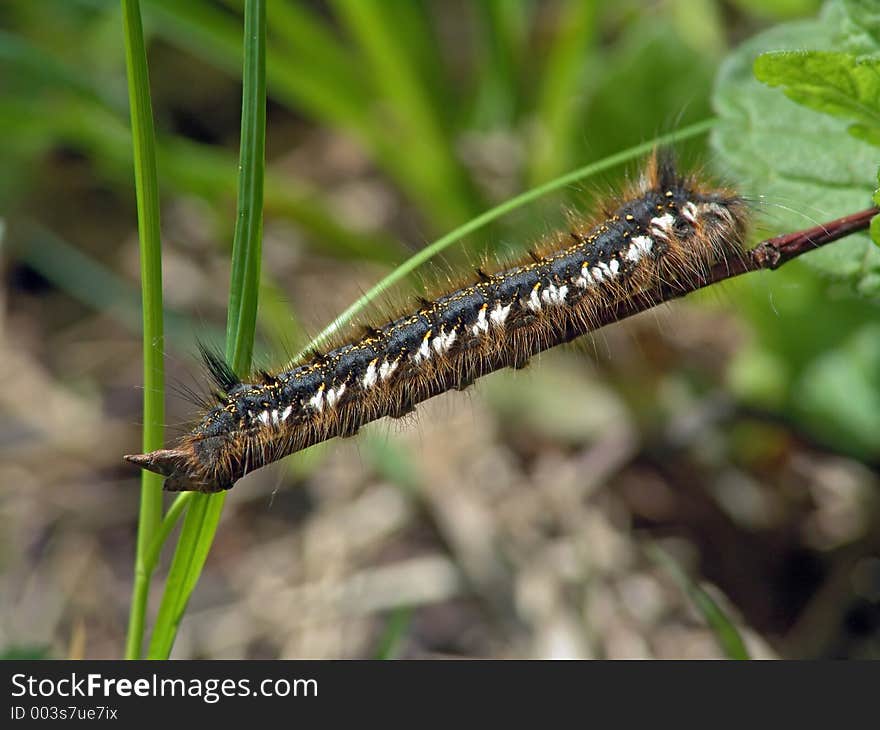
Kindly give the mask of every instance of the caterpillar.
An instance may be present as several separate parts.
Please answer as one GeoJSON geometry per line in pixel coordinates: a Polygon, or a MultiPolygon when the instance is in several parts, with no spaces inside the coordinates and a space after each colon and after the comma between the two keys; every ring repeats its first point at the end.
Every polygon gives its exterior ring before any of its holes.
{"type": "Polygon", "coordinates": [[[711,268],[742,260],[749,219],[748,205],[733,190],[713,187],[695,176],[678,173],[671,153],[662,149],[649,156],[642,176],[596,219],[571,221],[569,229],[549,235],[520,262],[498,271],[476,270],[473,282],[431,300],[421,300],[416,310],[365,331],[323,354],[314,354],[289,369],[272,374],[261,371],[252,382],[241,381],[221,358],[203,350],[203,356],[217,390],[218,403],[173,448],[125,457],[128,461],[165,476],[165,490],[212,492],[228,490],[245,474],[312,445],[337,436],[352,436],[366,423],[388,416],[398,418],[410,413],[418,403],[452,389],[464,389],[481,376],[505,367],[522,368],[534,354],[575,339],[617,318],[608,312],[623,311],[636,300],[665,301],[664,291],[690,291],[708,281],[711,268]]]}

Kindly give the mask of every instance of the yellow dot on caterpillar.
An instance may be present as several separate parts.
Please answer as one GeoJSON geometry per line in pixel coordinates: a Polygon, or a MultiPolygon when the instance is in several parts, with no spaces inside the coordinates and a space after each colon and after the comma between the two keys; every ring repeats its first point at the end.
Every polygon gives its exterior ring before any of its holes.
{"type": "Polygon", "coordinates": [[[626,216],[626,220],[629,221],[630,221],[634,220],[634,216],[630,214],[627,214],[626,216]]]}
{"type": "Polygon", "coordinates": [[[671,191],[666,191],[665,193],[665,197],[669,198],[673,197],[673,192],[671,191]]]}

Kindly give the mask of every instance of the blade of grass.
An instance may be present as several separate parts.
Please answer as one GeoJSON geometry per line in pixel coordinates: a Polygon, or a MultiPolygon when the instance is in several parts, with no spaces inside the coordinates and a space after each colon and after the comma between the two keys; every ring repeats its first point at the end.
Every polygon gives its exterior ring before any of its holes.
{"type": "Polygon", "coordinates": [[[412,618],[412,611],[410,607],[403,606],[395,609],[388,619],[374,657],[379,660],[390,660],[395,658],[399,652],[412,618]]]}
{"type": "MultiPolygon", "coordinates": [[[[0,102],[0,132],[20,130],[26,124],[28,131],[41,136],[42,141],[34,143],[48,149],[54,139],[59,139],[82,150],[93,157],[102,173],[115,181],[128,183],[130,178],[130,145],[127,128],[122,121],[98,106],[68,101],[61,110],[56,105],[0,102]]],[[[268,171],[265,182],[265,212],[294,221],[308,234],[309,245],[314,249],[332,256],[373,260],[388,263],[398,260],[405,247],[397,240],[381,233],[361,232],[345,227],[327,206],[318,191],[302,181],[285,174],[268,171]]],[[[157,140],[157,157],[163,172],[162,190],[187,192],[215,200],[234,194],[236,164],[233,157],[210,146],[179,138],[160,136],[157,140]]],[[[22,137],[20,131],[17,140],[20,147],[22,137]]]]}
{"type": "Polygon", "coordinates": [[[559,173],[565,163],[571,156],[571,141],[582,107],[582,84],[588,51],[596,34],[597,16],[597,2],[583,2],[576,0],[563,6],[557,26],[558,30],[539,80],[540,96],[538,100],[536,115],[536,134],[532,151],[530,175],[533,183],[539,183],[559,173]]]}
{"type": "Polygon", "coordinates": [[[746,660],[750,658],[741,635],[733,622],[710,595],[689,577],[672,557],[655,545],[649,543],[646,547],[649,556],[658,564],[664,568],[688,597],[696,609],[702,616],[713,633],[718,644],[728,659],[746,660]]]}
{"type": "Polygon", "coordinates": [[[468,218],[474,213],[477,197],[456,157],[454,147],[439,121],[444,115],[434,105],[424,80],[419,77],[411,55],[413,36],[418,36],[418,45],[423,49],[431,48],[433,42],[426,27],[419,21],[417,13],[394,10],[395,4],[377,0],[332,0],[335,13],[360,48],[377,91],[388,103],[388,113],[397,133],[399,150],[402,144],[408,151],[406,155],[412,162],[413,171],[419,175],[419,188],[431,194],[422,209],[431,213],[439,226],[447,226],[468,218]]]}
{"type": "Polygon", "coordinates": [[[294,357],[294,361],[311,349],[320,346],[328,338],[350,322],[354,316],[385,291],[424,263],[460,239],[508,213],[544,195],[648,153],[656,146],[670,144],[705,133],[715,124],[716,119],[710,118],[668,134],[662,135],[575,170],[512,198],[472,219],[429,245],[405,261],[370,289],[337,317],[294,357]]]}
{"type": "MultiPolygon", "coordinates": [[[[122,0],[126,64],[130,104],[140,248],[143,320],[144,407],[143,449],[161,448],[163,442],[164,408],[163,331],[162,300],[161,251],[158,179],[155,149],[155,141],[146,54],[138,0],[122,0]]],[[[157,533],[162,515],[162,477],[145,471],[142,475],[134,581],[126,646],[126,658],[140,659],[150,576],[145,561],[146,553],[157,533]]]]}
{"type": "Polygon", "coordinates": [[[522,77],[521,61],[523,56],[526,21],[533,9],[526,3],[512,3],[507,0],[485,0],[474,5],[473,11],[478,17],[482,40],[480,50],[483,56],[482,71],[474,114],[476,127],[492,129],[499,126],[512,127],[522,98],[518,80],[522,77]]]}
{"type": "MultiPolygon", "coordinates": [[[[293,70],[302,66],[290,64],[299,61],[298,57],[278,52],[273,52],[268,60],[268,78],[275,94],[292,108],[302,107],[319,118],[369,137],[373,137],[367,112],[367,101],[360,84],[348,80],[338,90],[334,83],[341,81],[333,76],[327,76],[320,65],[309,65],[309,73],[299,73],[293,70]]],[[[150,11],[156,18],[155,32],[189,52],[197,54],[224,70],[238,75],[242,48],[240,29],[234,16],[213,4],[199,0],[148,0],[150,11]]]]}
{"type": "MultiPolygon", "coordinates": [[[[83,69],[71,67],[51,53],[18,36],[0,31],[0,60],[6,63],[15,78],[36,79],[54,91],[67,91],[77,95],[77,101],[67,100],[61,108],[54,100],[0,100],[0,132],[8,130],[0,139],[15,139],[17,149],[22,148],[22,129],[27,129],[30,135],[40,135],[47,149],[57,137],[83,146],[106,163],[117,176],[129,181],[131,158],[127,103],[122,104],[83,69]]],[[[396,261],[403,249],[400,242],[386,236],[349,230],[329,211],[318,192],[300,180],[269,171],[265,185],[265,210],[294,220],[310,232],[315,245],[333,255],[372,259],[387,262],[396,261]]],[[[180,138],[159,136],[156,143],[159,165],[163,170],[163,185],[216,198],[234,192],[235,159],[213,147],[180,138]]],[[[277,3],[272,6],[276,13],[292,12],[294,21],[308,12],[277,3]]],[[[340,57],[336,65],[353,65],[340,57]]],[[[340,84],[335,79],[331,86],[338,91],[340,84]]]]}
{"type": "MultiPolygon", "coordinates": [[[[454,174],[460,177],[451,188],[445,189],[436,186],[437,175],[426,169],[430,167],[421,152],[433,157],[439,155],[424,145],[418,146],[413,153],[402,153],[400,136],[388,133],[388,117],[377,110],[368,86],[357,81],[338,85],[334,78],[325,74],[319,62],[306,54],[308,46],[276,45],[271,46],[267,59],[267,78],[273,97],[294,111],[351,134],[408,195],[443,228],[462,219],[460,204],[454,213],[447,203],[449,191],[461,186],[461,169],[454,167],[454,174]],[[309,73],[299,73],[305,67],[309,73]]],[[[229,72],[240,55],[241,44],[233,18],[219,8],[201,0],[149,0],[151,14],[156,15],[155,32],[190,53],[196,54],[229,72]]],[[[346,56],[350,68],[356,69],[364,65],[356,55],[346,56]]],[[[444,158],[441,169],[448,173],[449,161],[444,158]]],[[[407,60],[404,56],[399,63],[405,65],[407,60]]]]}
{"type": "Polygon", "coordinates": [[[15,69],[14,78],[18,81],[27,81],[33,86],[40,83],[48,85],[65,87],[83,96],[105,104],[120,113],[126,113],[127,109],[123,99],[119,99],[114,95],[101,87],[76,69],[49,55],[25,39],[7,32],[0,30],[0,60],[6,68],[15,69]]]}
{"type": "MultiPolygon", "coordinates": [[[[266,80],[266,0],[247,0],[245,4],[241,142],[238,210],[233,245],[229,303],[227,322],[226,358],[239,375],[247,374],[252,357],[260,279],[263,190],[265,158],[266,80]]],[[[213,495],[197,494],[190,497],[153,633],[149,653],[150,658],[167,658],[172,649],[179,625],[208,555],[222,511],[226,495],[222,493],[213,495]]]]}
{"type": "Polygon", "coordinates": [[[399,46],[401,56],[412,68],[411,74],[415,79],[440,128],[445,129],[447,133],[453,128],[452,123],[459,112],[458,106],[455,102],[456,90],[448,74],[449,68],[445,61],[437,34],[438,20],[431,12],[437,5],[429,0],[412,0],[408,2],[385,2],[381,4],[387,25],[393,32],[399,46]]]}
{"type": "MultiPolygon", "coordinates": [[[[140,303],[130,284],[71,244],[42,226],[18,221],[15,226],[16,236],[10,240],[10,252],[78,301],[106,314],[132,331],[141,332],[143,328],[140,303]]],[[[184,352],[190,349],[196,332],[210,341],[219,341],[214,331],[202,325],[196,325],[180,312],[173,310],[164,310],[164,341],[184,352]]]]}

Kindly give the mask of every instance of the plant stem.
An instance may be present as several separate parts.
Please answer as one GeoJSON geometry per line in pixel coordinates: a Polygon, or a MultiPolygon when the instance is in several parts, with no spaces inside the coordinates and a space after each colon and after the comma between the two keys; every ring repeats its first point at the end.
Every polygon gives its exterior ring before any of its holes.
{"type": "MultiPolygon", "coordinates": [[[[266,25],[265,0],[246,0],[245,7],[241,140],[238,209],[234,236],[227,326],[226,357],[237,373],[245,375],[250,367],[255,329],[260,277],[265,148],[266,83],[265,79],[266,25]]],[[[150,644],[149,658],[167,658],[171,652],[179,625],[210,550],[225,500],[225,493],[210,495],[194,494],[190,497],[150,644]]],[[[183,508],[183,498],[179,496],[162,525],[162,535],[166,538],[183,508]]],[[[150,549],[149,554],[155,561],[161,548],[161,541],[150,549]]]]}
{"type": "MultiPolygon", "coordinates": [[[[155,140],[145,46],[138,0],[122,0],[126,63],[129,95],[138,217],[142,290],[144,388],[143,445],[145,449],[157,448],[163,444],[164,405],[163,332],[160,222],[155,140]]],[[[126,647],[126,658],[140,659],[151,570],[145,560],[147,548],[154,540],[162,514],[162,479],[157,475],[143,471],[142,475],[135,571],[126,647]]]]}

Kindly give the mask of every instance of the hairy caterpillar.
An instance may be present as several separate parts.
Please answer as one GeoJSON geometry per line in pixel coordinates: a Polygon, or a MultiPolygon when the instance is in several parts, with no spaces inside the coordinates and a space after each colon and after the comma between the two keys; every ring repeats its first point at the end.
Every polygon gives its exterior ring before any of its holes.
{"type": "Polygon", "coordinates": [[[218,389],[218,405],[205,413],[200,423],[172,448],[124,458],[166,477],[166,490],[214,492],[229,489],[245,474],[314,444],[338,436],[353,436],[363,424],[386,416],[402,417],[420,402],[451,389],[463,389],[481,376],[504,367],[522,368],[532,355],[580,336],[622,316],[639,300],[654,303],[708,284],[712,267],[742,263],[749,211],[742,198],[730,190],[711,188],[693,176],[679,175],[668,152],[652,154],[639,182],[621,196],[604,219],[573,223],[571,229],[548,237],[527,261],[495,273],[477,269],[476,282],[422,303],[416,311],[365,331],[363,335],[277,374],[260,373],[256,382],[242,382],[220,358],[205,352],[205,361],[218,389]]]}

